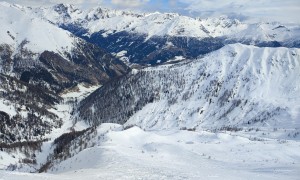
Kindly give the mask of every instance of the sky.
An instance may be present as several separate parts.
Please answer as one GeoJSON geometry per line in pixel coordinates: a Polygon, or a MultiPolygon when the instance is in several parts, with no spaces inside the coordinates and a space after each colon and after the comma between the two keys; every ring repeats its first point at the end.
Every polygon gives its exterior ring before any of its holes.
{"type": "Polygon", "coordinates": [[[144,12],[158,11],[161,12],[172,12],[190,16],[203,18],[210,17],[216,17],[224,15],[244,21],[278,21],[288,23],[296,23],[300,24],[300,0],[4,0],[7,2],[30,6],[36,6],[51,5],[59,3],[63,3],[74,4],[83,8],[87,8],[99,5],[110,8],[129,10],[144,12]]]}

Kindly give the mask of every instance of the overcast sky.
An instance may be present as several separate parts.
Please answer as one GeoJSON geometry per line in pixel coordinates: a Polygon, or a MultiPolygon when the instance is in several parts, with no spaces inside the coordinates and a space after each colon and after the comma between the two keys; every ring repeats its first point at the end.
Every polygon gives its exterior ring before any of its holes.
{"type": "Polygon", "coordinates": [[[5,0],[10,3],[15,3],[23,5],[35,6],[46,5],[51,5],[59,3],[64,3],[75,4],[84,8],[99,5],[111,8],[124,9],[129,9],[137,11],[147,11],[176,12],[185,15],[195,16],[205,18],[205,17],[225,15],[237,18],[241,20],[278,21],[287,23],[290,22],[300,23],[300,0],[5,0]]]}

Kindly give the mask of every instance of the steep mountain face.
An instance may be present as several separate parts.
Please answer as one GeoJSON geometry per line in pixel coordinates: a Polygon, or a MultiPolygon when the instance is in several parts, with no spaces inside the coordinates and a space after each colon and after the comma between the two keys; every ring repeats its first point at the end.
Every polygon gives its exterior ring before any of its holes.
{"type": "Polygon", "coordinates": [[[155,129],[185,128],[192,129],[233,129],[238,130],[243,128],[247,129],[256,128],[271,130],[275,129],[285,129],[285,135],[299,127],[299,102],[300,53],[299,49],[277,48],[261,48],[237,44],[226,46],[199,59],[182,63],[149,68],[133,72],[125,77],[110,83],[96,91],[79,104],[77,119],[82,119],[91,124],[97,124],[108,122],[123,124],[127,126],[136,125],[148,130],[155,129]]]}
{"type": "Polygon", "coordinates": [[[149,13],[141,14],[130,12],[106,9],[98,7],[83,11],[71,5],[60,4],[50,8],[37,8],[33,10],[26,10],[38,16],[42,17],[82,38],[99,46],[118,56],[121,56],[124,62],[136,63],[145,65],[150,64],[152,65],[164,63],[170,60],[177,61],[180,59],[193,59],[201,55],[211,52],[220,48],[227,44],[236,43],[250,44],[262,47],[299,47],[300,39],[294,37],[299,37],[300,29],[299,25],[283,25],[279,23],[262,23],[246,24],[234,19],[230,19],[226,17],[202,19],[183,16],[171,13],[149,13]]]}
{"type": "Polygon", "coordinates": [[[2,2],[0,4],[0,22],[1,26],[0,33],[0,115],[1,120],[0,137],[0,143],[12,143],[24,141],[39,141],[45,139],[45,135],[50,133],[55,128],[59,128],[62,124],[62,119],[57,116],[53,111],[54,106],[62,101],[61,94],[69,89],[81,84],[88,86],[103,84],[126,73],[129,69],[123,62],[113,56],[97,46],[89,43],[54,25],[38,17],[32,15],[26,11],[27,8],[2,2]]]}

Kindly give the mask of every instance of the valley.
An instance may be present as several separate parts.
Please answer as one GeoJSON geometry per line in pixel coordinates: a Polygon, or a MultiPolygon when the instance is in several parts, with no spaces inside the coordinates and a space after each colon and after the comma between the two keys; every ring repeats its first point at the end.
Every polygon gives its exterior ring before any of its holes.
{"type": "Polygon", "coordinates": [[[81,8],[68,4],[59,4],[51,6],[31,7],[0,1],[0,102],[0,180],[71,179],[211,179],[288,179],[295,180],[300,178],[300,74],[300,28],[298,24],[274,22],[246,22],[226,16],[206,18],[190,17],[174,13],[133,12],[128,10],[111,9],[102,7],[81,8]]]}

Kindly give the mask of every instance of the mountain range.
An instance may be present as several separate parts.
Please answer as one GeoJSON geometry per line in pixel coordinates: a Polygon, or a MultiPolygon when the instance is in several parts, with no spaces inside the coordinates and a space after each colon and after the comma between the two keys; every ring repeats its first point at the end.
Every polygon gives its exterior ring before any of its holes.
{"type": "Polygon", "coordinates": [[[0,179],[22,179],[24,174],[12,174],[5,170],[27,172],[50,172],[58,175],[28,175],[28,179],[50,178],[54,179],[81,178],[88,176],[95,180],[98,171],[102,171],[102,177],[106,179],[114,179],[122,175],[125,179],[133,179],[139,177],[146,179],[196,179],[208,177],[212,174],[222,174],[228,179],[240,179],[230,168],[241,170],[237,172],[244,179],[258,175],[264,179],[273,179],[273,168],[278,170],[276,178],[297,179],[300,157],[298,150],[300,143],[300,25],[275,22],[246,23],[225,16],[204,19],[184,16],[174,13],[140,13],[96,7],[89,9],[81,9],[69,4],[59,4],[49,7],[27,7],[0,1],[0,179]],[[168,165],[174,162],[174,168],[168,165]],[[70,175],[79,172],[78,176],[70,175]],[[240,159],[234,160],[237,155],[240,159]]]}

